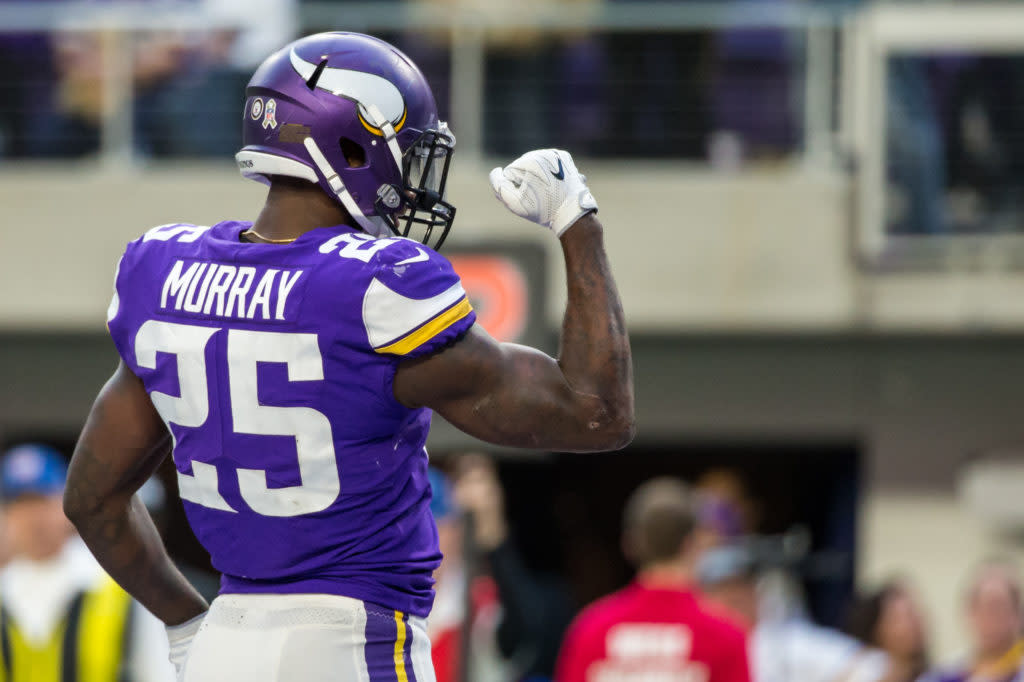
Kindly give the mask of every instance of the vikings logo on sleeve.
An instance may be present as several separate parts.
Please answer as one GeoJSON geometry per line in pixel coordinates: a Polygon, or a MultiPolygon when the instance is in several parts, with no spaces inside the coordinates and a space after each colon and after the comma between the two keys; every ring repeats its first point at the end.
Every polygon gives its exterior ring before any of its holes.
{"type": "MultiPolygon", "coordinates": [[[[475,315],[461,283],[448,262],[436,254],[416,246],[413,255],[395,260],[393,264],[381,268],[369,283],[363,299],[362,318],[369,343],[377,353],[404,356],[418,356],[434,351],[453,341],[473,324],[475,315]]],[[[409,249],[398,248],[395,252],[405,255],[409,249]]]]}
{"type": "Polygon", "coordinates": [[[392,290],[379,280],[374,278],[366,292],[363,318],[371,344],[376,352],[400,355],[407,355],[469,315],[473,311],[460,283],[456,283],[447,290],[433,297],[421,300],[408,298],[392,290]]]}

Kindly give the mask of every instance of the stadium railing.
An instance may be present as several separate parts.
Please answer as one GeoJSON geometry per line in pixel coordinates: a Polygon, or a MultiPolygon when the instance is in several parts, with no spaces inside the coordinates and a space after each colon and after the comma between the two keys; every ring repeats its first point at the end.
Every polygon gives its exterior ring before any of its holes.
{"type": "MultiPolygon", "coordinates": [[[[801,141],[799,145],[804,161],[830,164],[834,124],[836,32],[848,12],[827,6],[749,2],[709,2],[631,2],[623,4],[602,2],[566,5],[545,2],[534,12],[481,12],[470,9],[453,12],[448,8],[423,2],[387,3],[385,10],[379,2],[307,2],[300,5],[300,25],[305,28],[332,26],[363,32],[425,30],[446,33],[450,51],[450,111],[459,124],[460,157],[480,157],[483,153],[484,121],[484,65],[488,30],[522,28],[545,32],[563,31],[670,32],[748,28],[779,28],[802,34],[803,65],[801,103],[801,141]]],[[[95,3],[82,1],[38,3],[26,0],[0,3],[0,32],[96,31],[105,33],[103,64],[110,86],[104,89],[100,160],[117,166],[133,162],[132,44],[128,37],[135,31],[199,31],[240,28],[237,24],[201,14],[194,3],[168,2],[143,5],[125,2],[95,3]]]]}

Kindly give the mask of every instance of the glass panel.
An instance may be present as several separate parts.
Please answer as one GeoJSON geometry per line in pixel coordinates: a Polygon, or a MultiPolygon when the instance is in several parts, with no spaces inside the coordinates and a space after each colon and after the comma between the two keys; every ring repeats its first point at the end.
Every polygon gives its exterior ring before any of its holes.
{"type": "Polygon", "coordinates": [[[888,59],[887,164],[889,186],[886,199],[887,228],[891,234],[966,234],[1020,230],[1022,184],[1024,180],[1024,126],[1020,115],[1024,108],[1024,57],[971,54],[947,54],[939,55],[901,55],[888,59]]]}

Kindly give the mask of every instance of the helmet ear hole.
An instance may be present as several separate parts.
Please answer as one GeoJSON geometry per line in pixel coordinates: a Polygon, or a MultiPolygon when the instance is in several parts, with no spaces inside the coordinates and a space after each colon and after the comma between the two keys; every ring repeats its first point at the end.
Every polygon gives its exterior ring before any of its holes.
{"type": "Polygon", "coordinates": [[[357,168],[366,166],[367,162],[367,157],[364,148],[356,142],[346,137],[339,138],[339,145],[348,163],[350,168],[357,168]]]}

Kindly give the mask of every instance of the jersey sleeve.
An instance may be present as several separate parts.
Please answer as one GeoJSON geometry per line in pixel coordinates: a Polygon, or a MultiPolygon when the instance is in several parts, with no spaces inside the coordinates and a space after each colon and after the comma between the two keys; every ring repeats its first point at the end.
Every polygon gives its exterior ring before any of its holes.
{"type": "Polygon", "coordinates": [[[133,258],[132,249],[135,242],[131,242],[118,261],[114,275],[112,298],[107,310],[107,328],[121,359],[130,364],[130,356],[129,351],[130,345],[128,337],[129,333],[127,319],[126,302],[124,294],[126,285],[124,281],[130,268],[130,262],[133,258]]]}
{"type": "Polygon", "coordinates": [[[379,253],[377,266],[365,292],[362,307],[362,318],[369,344],[376,353],[407,358],[419,357],[436,351],[457,340],[474,325],[476,317],[458,276],[447,259],[428,248],[406,240],[379,253]]]}
{"type": "Polygon", "coordinates": [[[121,358],[129,368],[135,371],[134,337],[151,312],[150,301],[157,300],[164,276],[156,274],[163,268],[170,253],[168,244],[192,244],[211,228],[183,223],[172,223],[151,228],[138,238],[128,243],[119,261],[115,272],[112,298],[107,311],[107,324],[108,330],[121,358]]]}

